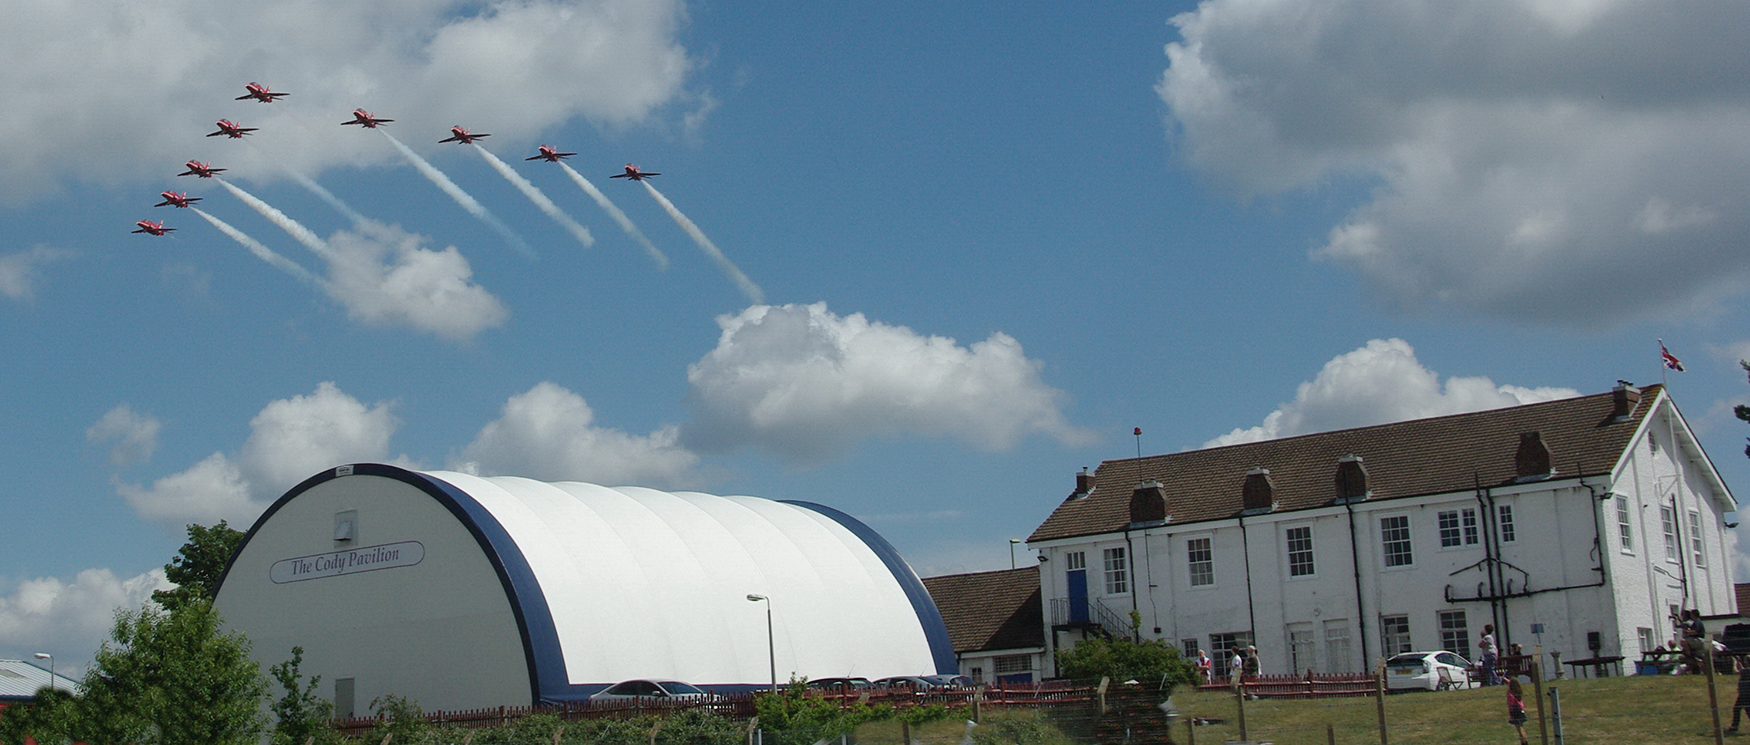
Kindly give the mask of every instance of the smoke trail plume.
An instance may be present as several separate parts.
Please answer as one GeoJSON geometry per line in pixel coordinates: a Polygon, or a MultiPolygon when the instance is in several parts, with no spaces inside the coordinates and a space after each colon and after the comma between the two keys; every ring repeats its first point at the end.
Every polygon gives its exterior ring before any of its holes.
{"type": "Polygon", "coordinates": [[[270,249],[238,229],[198,208],[190,208],[218,229],[246,248],[258,258],[302,281],[320,289],[327,290],[325,282],[294,262],[270,249]]]}
{"type": "Polygon", "coordinates": [[[335,258],[325,242],[311,231],[267,203],[221,177],[213,176],[215,180],[239,199],[285,231],[295,239],[322,258],[331,260],[335,258]]]}
{"type": "Polygon", "coordinates": [[[369,220],[312,179],[288,168],[286,172],[298,183],[345,217],[356,226],[361,226],[370,221],[369,220]]]}
{"type": "Polygon", "coordinates": [[[578,223],[562,211],[536,187],[499,158],[475,143],[469,143],[471,147],[485,159],[496,171],[510,182],[544,213],[567,230],[585,247],[593,246],[594,240],[588,229],[578,223]]]}
{"type": "Polygon", "coordinates": [[[627,216],[615,205],[592,183],[561,160],[558,164],[570,178],[616,221],[623,231],[641,245],[658,265],[659,270],[667,270],[669,262],[666,256],[646,238],[627,216]]]}
{"type": "Polygon", "coordinates": [[[644,185],[651,197],[657,201],[671,217],[698,245],[703,252],[717,265],[721,272],[731,279],[753,304],[764,304],[763,291],[733,264],[705,235],[697,226],[646,180],[638,181],[644,185]]]}
{"type": "Polygon", "coordinates": [[[513,247],[531,259],[536,258],[536,253],[521,237],[501,222],[484,207],[441,172],[383,129],[375,129],[392,143],[408,162],[467,211],[499,233],[513,247]]]}

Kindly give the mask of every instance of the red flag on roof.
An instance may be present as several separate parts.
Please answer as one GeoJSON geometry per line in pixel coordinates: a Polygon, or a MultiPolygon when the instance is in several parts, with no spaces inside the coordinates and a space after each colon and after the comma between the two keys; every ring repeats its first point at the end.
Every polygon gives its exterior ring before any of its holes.
{"type": "Polygon", "coordinates": [[[1662,360],[1665,367],[1678,372],[1684,372],[1685,368],[1679,359],[1670,353],[1666,348],[1661,339],[1659,343],[1662,360]]]}

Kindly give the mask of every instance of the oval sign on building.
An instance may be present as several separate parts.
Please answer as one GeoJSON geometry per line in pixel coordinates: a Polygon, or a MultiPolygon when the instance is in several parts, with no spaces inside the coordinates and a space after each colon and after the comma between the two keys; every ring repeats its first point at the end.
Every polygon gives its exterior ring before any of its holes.
{"type": "Polygon", "coordinates": [[[273,583],[279,584],[416,565],[423,561],[424,545],[416,540],[279,560],[270,567],[270,578],[273,583]]]}

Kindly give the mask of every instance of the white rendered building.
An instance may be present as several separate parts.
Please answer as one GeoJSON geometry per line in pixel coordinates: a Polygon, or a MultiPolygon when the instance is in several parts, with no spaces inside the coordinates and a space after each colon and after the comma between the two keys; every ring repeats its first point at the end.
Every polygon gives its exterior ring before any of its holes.
{"type": "Polygon", "coordinates": [[[766,685],[796,676],[884,676],[953,673],[956,661],[939,613],[918,578],[885,540],[850,516],[821,505],[648,489],[408,470],[380,464],[357,464],[324,471],[292,489],[263,514],[245,537],[217,591],[216,607],[230,627],[246,633],[263,668],[289,658],[293,646],[303,647],[305,675],[321,675],[342,716],[367,713],[368,702],[387,693],[409,697],[429,711],[576,700],[624,679],[672,679],[728,690],[766,685]]]}
{"type": "Polygon", "coordinates": [[[1032,535],[1027,545],[1040,551],[1049,648],[1067,646],[1095,630],[1129,636],[1132,610],[1140,617],[1139,636],[1166,640],[1190,654],[1207,649],[1224,674],[1228,647],[1256,645],[1264,673],[1362,671],[1395,652],[1448,649],[1473,660],[1484,624],[1496,625],[1498,643],[1559,653],[1567,660],[1637,654],[1672,637],[1671,613],[1693,607],[1706,616],[1734,613],[1735,501],[1661,385],[1638,390],[1625,383],[1609,393],[1501,409],[1102,463],[1093,474],[1080,473],[1077,488],[1032,535]]]}

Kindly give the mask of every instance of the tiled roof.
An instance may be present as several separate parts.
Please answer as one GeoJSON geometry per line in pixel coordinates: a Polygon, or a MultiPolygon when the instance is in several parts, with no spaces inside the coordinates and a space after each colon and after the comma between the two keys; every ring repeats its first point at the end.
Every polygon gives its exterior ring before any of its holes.
{"type": "MultiPolygon", "coordinates": [[[[50,671],[24,661],[0,659],[0,701],[15,701],[33,699],[38,690],[48,685],[50,680],[50,671]]],[[[69,691],[75,690],[77,682],[57,672],[54,676],[56,688],[69,691]]]]}
{"type": "Polygon", "coordinates": [[[1634,432],[1663,391],[1659,385],[1641,388],[1639,404],[1625,421],[1613,420],[1613,392],[1520,406],[1145,457],[1102,462],[1095,472],[1092,494],[1062,502],[1027,540],[1037,541],[1121,531],[1130,521],[1129,505],[1134,488],[1147,478],[1163,483],[1170,523],[1176,524],[1234,517],[1242,511],[1241,488],[1250,469],[1268,468],[1277,512],[1335,504],[1338,460],[1352,454],[1363,458],[1371,501],[1449,492],[1514,483],[1521,433],[1539,432],[1558,478],[1608,474],[1619,461],[1634,432]]]}
{"type": "Polygon", "coordinates": [[[1044,629],[1038,566],[1024,568],[932,577],[922,579],[943,618],[956,653],[1040,647],[1044,645],[1044,629]]]}

